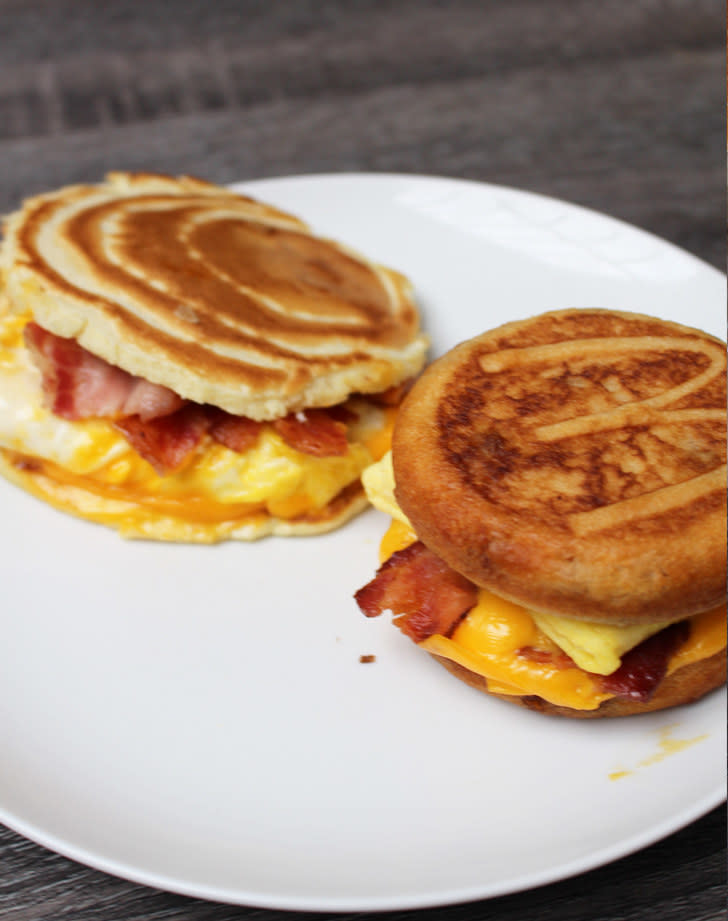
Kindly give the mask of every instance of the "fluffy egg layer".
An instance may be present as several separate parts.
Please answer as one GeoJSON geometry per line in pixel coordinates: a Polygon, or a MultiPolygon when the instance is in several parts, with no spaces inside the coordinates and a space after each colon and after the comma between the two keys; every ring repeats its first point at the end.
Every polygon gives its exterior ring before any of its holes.
{"type": "Polygon", "coordinates": [[[380,408],[363,399],[352,399],[349,404],[359,419],[349,427],[349,446],[346,455],[316,458],[291,448],[270,426],[264,426],[256,445],[241,454],[205,438],[193,458],[181,471],[160,477],[150,464],[136,453],[110,421],[102,419],[66,421],[43,407],[40,375],[23,344],[22,331],[29,317],[8,312],[0,319],[0,468],[13,480],[61,509],[98,521],[115,524],[126,536],[157,536],[167,540],[212,540],[231,535],[242,526],[249,526],[249,536],[266,533],[265,520],[275,518],[288,523],[308,516],[313,530],[325,530],[329,507],[346,488],[357,484],[362,471],[386,451],[396,410],[380,408]]]}

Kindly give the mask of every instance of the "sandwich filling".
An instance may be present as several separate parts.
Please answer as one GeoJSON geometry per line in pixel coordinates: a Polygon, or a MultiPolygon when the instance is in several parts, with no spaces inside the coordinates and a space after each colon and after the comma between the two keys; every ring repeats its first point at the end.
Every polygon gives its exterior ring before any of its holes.
{"type": "Polygon", "coordinates": [[[726,645],[726,611],[725,604],[679,622],[629,626],[604,625],[550,614],[545,615],[507,600],[461,577],[422,544],[395,499],[391,454],[387,454],[362,475],[367,495],[373,505],[394,518],[380,545],[381,567],[375,579],[356,594],[358,605],[368,617],[391,611],[397,626],[423,649],[437,657],[447,659],[486,679],[490,692],[512,696],[537,696],[553,704],[578,710],[594,710],[611,697],[623,697],[648,701],[663,678],[680,668],[719,653],[726,645]]]}
{"type": "Polygon", "coordinates": [[[116,527],[124,536],[200,542],[320,533],[336,528],[366,506],[359,473],[387,449],[395,410],[409,379],[422,369],[427,348],[409,281],[397,271],[374,263],[341,243],[315,235],[303,221],[272,206],[191,177],[112,172],[102,184],[71,186],[31,198],[5,220],[0,270],[0,474],[59,508],[116,527]]]}
{"type": "Polygon", "coordinates": [[[34,323],[30,313],[8,311],[0,317],[0,462],[4,472],[40,497],[62,509],[99,522],[115,524],[124,536],[213,541],[248,528],[251,537],[264,532],[271,518],[290,526],[310,524],[312,529],[340,523],[340,512],[351,515],[365,504],[359,484],[360,473],[387,450],[396,408],[397,391],[377,396],[353,396],[335,407],[297,412],[266,423],[236,416],[217,408],[187,401],[168,389],[134,377],[87,352],[73,340],[55,336],[34,323]]]}

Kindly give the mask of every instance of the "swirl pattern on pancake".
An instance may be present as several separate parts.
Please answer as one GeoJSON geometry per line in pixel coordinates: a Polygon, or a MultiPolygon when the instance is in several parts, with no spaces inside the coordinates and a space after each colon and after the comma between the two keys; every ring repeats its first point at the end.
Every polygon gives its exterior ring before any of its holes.
{"type": "Polygon", "coordinates": [[[89,351],[139,377],[170,388],[182,397],[256,419],[271,419],[305,407],[333,405],[355,392],[378,393],[418,373],[424,361],[428,341],[419,331],[419,319],[408,281],[401,274],[373,263],[339,243],[315,236],[303,222],[274,208],[200,180],[113,172],[103,185],[73,186],[33,198],[7,220],[2,267],[10,301],[31,307],[37,323],[57,335],[74,338],[89,351]]]}
{"type": "Polygon", "coordinates": [[[594,309],[556,311],[503,326],[463,344],[425,370],[403,405],[395,431],[393,453],[397,500],[422,540],[443,559],[474,582],[533,610],[616,624],[684,618],[722,603],[725,594],[726,360],[724,343],[700,331],[637,314],[594,309]]]}

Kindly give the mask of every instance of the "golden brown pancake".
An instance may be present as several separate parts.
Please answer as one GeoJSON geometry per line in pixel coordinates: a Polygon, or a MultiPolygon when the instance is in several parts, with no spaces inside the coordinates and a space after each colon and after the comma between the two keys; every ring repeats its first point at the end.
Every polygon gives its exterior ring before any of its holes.
{"type": "Polygon", "coordinates": [[[31,308],[36,322],[56,335],[73,338],[94,354],[132,374],[169,388],[184,398],[259,420],[275,418],[300,409],[337,404],[353,393],[378,393],[415,375],[424,363],[426,345],[408,281],[401,274],[374,264],[340,244],[315,236],[302,221],[277,209],[200,180],[113,172],[104,184],[73,186],[33,198],[7,220],[1,265],[10,302],[18,309],[31,308]]]}
{"type": "Polygon", "coordinates": [[[726,364],[724,344],[704,332],[638,314],[588,309],[558,311],[508,324],[462,344],[427,368],[404,402],[394,431],[393,458],[397,501],[421,540],[460,574],[497,594],[536,611],[613,624],[648,623],[682,619],[717,606],[725,599],[726,529],[726,364]]]}
{"type": "Polygon", "coordinates": [[[6,220],[0,270],[0,474],[58,509],[117,528],[124,536],[198,542],[321,533],[335,529],[367,505],[358,477],[386,449],[396,408],[409,379],[421,369],[427,346],[407,278],[375,264],[339,243],[315,236],[301,220],[263,203],[194,178],[112,172],[103,184],[72,186],[32,198],[6,220]],[[149,396],[130,407],[122,395],[138,387],[149,396]]]}

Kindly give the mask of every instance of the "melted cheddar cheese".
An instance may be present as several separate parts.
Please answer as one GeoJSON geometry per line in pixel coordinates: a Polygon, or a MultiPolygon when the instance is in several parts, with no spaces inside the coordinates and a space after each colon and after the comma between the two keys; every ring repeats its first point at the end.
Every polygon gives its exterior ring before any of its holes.
{"type": "MultiPolygon", "coordinates": [[[[481,587],[477,603],[460,622],[449,637],[435,634],[417,644],[433,655],[448,659],[485,678],[492,693],[517,696],[536,695],[555,705],[584,710],[593,710],[612,695],[603,691],[588,671],[580,667],[559,667],[518,653],[526,646],[547,653],[554,653],[574,643],[557,643],[541,629],[542,621],[524,607],[505,600],[481,587]]],[[[620,628],[550,617],[559,627],[552,635],[577,637],[580,644],[588,649],[592,660],[614,662],[613,671],[619,667],[621,656],[654,630],[650,628],[620,636],[620,628]]],[[[720,652],[726,645],[726,606],[722,606],[692,617],[689,639],[670,657],[667,673],[720,652]]],[[[392,521],[380,544],[380,561],[418,539],[402,513],[392,521]]],[[[370,500],[381,509],[380,497],[369,494],[370,500]]],[[[391,491],[386,500],[386,506],[395,501],[391,491]]],[[[372,477],[365,475],[364,482],[371,487],[372,477]]]]}

